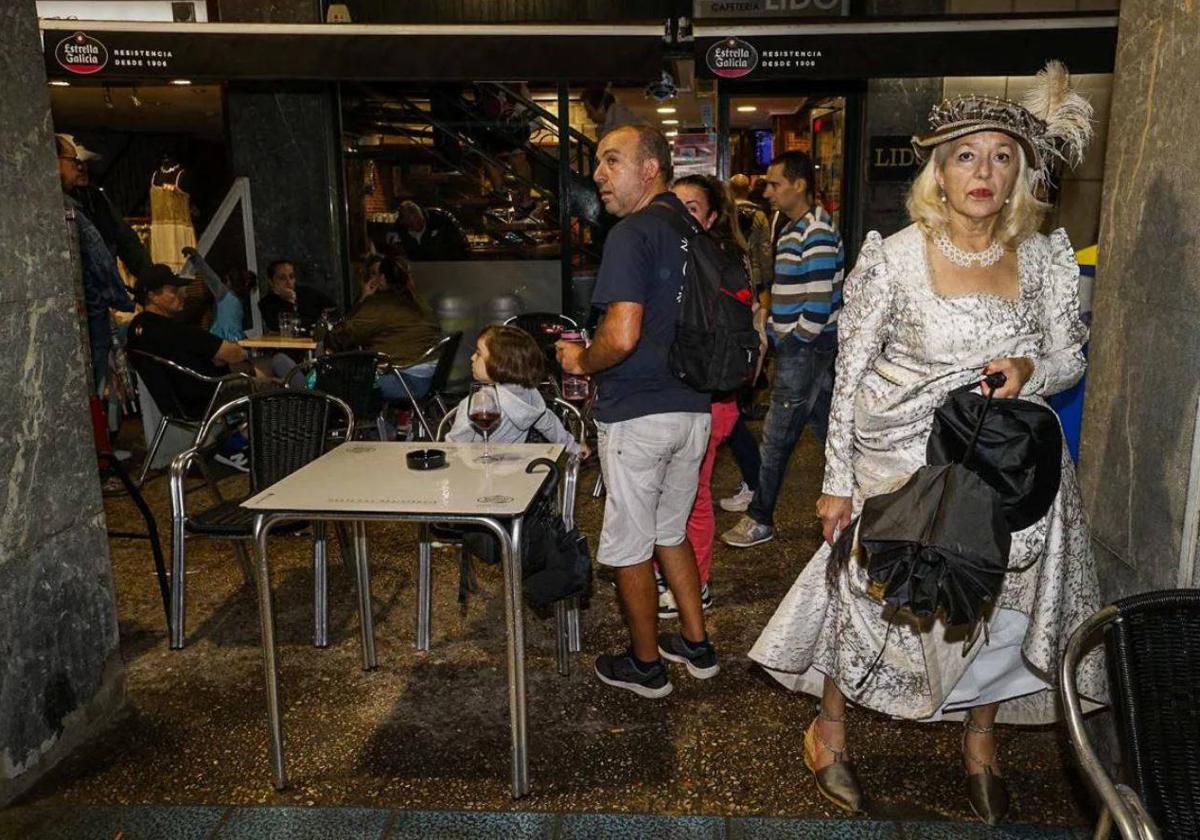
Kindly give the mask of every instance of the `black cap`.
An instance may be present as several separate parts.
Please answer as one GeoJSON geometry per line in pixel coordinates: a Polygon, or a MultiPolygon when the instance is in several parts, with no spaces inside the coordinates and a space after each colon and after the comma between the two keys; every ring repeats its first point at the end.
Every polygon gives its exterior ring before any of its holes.
{"type": "Polygon", "coordinates": [[[176,275],[166,264],[154,264],[139,277],[137,283],[137,291],[143,296],[152,291],[158,290],[168,286],[175,286],[179,287],[191,285],[192,280],[176,275]]]}

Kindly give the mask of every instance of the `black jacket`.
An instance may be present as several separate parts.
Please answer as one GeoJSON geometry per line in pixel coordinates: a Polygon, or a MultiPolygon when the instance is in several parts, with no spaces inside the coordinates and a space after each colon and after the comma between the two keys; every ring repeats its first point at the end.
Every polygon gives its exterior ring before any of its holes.
{"type": "Polygon", "coordinates": [[[140,239],[116,209],[101,188],[90,185],[72,189],[69,193],[80,205],[84,213],[97,229],[111,254],[121,259],[127,269],[136,277],[140,277],[151,264],[150,258],[140,239]]]}
{"type": "Polygon", "coordinates": [[[397,230],[400,245],[408,259],[417,261],[462,260],[469,258],[469,246],[458,220],[449,212],[439,208],[431,207],[424,209],[426,227],[419,241],[411,232],[403,228],[397,230]]]}

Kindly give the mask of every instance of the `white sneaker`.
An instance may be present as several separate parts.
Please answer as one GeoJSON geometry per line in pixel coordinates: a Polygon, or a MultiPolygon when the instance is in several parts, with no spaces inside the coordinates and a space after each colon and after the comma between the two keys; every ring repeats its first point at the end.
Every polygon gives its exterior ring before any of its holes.
{"type": "Polygon", "coordinates": [[[754,491],[749,488],[745,482],[741,482],[737,491],[731,496],[720,500],[719,504],[722,509],[729,512],[745,512],[754,496],[754,491]]]}
{"type": "Polygon", "coordinates": [[[249,473],[249,463],[247,455],[242,451],[227,453],[219,453],[214,456],[214,460],[218,463],[225,465],[241,472],[249,473]]]}

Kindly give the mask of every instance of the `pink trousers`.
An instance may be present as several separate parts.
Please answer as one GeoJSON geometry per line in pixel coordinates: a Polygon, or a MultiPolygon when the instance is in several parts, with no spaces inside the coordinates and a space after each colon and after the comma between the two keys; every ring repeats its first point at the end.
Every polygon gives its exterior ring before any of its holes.
{"type": "Polygon", "coordinates": [[[739,409],[735,398],[712,402],[711,411],[712,420],[708,447],[701,465],[697,495],[687,523],[687,536],[695,555],[701,585],[708,584],[716,526],[712,490],[712,477],[717,449],[729,437],[738,418],[739,409]]]}

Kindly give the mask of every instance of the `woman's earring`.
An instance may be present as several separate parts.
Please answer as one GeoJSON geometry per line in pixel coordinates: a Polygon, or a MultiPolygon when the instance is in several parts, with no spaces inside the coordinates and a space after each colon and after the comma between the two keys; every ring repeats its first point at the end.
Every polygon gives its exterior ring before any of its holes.
{"type": "Polygon", "coordinates": [[[1006,198],[1004,201],[1004,205],[1009,205],[1011,200],[1010,198],[1006,198]]]}
{"type": "Polygon", "coordinates": [[[940,200],[943,204],[947,201],[947,197],[946,193],[943,191],[941,192],[940,193],[940,200]]]}

